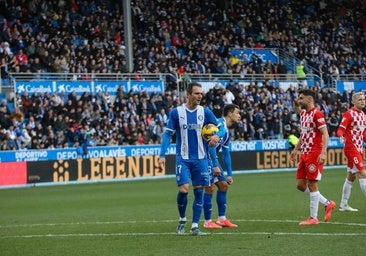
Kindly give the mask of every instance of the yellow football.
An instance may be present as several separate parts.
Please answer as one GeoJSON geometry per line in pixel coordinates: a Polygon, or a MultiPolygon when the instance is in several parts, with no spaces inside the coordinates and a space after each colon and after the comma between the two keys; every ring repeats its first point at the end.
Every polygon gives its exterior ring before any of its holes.
{"type": "Polygon", "coordinates": [[[208,140],[209,140],[211,136],[216,134],[219,130],[217,126],[213,124],[207,124],[202,127],[202,132],[201,132],[203,139],[208,140]]]}

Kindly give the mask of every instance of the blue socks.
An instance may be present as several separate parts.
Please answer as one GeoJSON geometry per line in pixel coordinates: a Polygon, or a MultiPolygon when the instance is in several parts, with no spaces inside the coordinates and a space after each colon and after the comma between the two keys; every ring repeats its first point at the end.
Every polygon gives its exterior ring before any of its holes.
{"type": "Polygon", "coordinates": [[[212,194],[210,194],[204,193],[204,205],[203,203],[204,216],[205,220],[210,220],[212,216],[212,194]]]}
{"type": "Polygon", "coordinates": [[[188,193],[183,193],[179,191],[178,190],[177,199],[177,203],[179,215],[181,218],[185,218],[186,216],[186,210],[188,199],[188,193]]]}
{"type": "Polygon", "coordinates": [[[216,200],[218,207],[218,216],[225,216],[226,212],[226,202],[227,204],[226,197],[227,191],[217,191],[216,200]]]}
{"type": "Polygon", "coordinates": [[[193,214],[192,223],[199,223],[199,222],[203,207],[203,188],[198,188],[194,189],[194,195],[193,210],[193,214]]]}

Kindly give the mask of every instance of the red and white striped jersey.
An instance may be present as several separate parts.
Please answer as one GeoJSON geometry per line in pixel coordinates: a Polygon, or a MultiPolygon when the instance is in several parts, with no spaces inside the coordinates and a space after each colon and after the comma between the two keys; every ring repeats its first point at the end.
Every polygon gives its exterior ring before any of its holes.
{"type": "Polygon", "coordinates": [[[363,140],[365,139],[366,127],[366,116],[364,112],[357,109],[353,107],[346,111],[343,115],[342,120],[337,131],[337,136],[343,136],[345,140],[344,145],[344,150],[356,150],[361,153],[363,152],[363,140]]]}
{"type": "Polygon", "coordinates": [[[301,138],[301,152],[307,154],[312,152],[322,150],[322,134],[319,130],[323,127],[326,127],[326,122],[323,113],[317,108],[315,107],[308,111],[304,110],[300,113],[301,138]]]}

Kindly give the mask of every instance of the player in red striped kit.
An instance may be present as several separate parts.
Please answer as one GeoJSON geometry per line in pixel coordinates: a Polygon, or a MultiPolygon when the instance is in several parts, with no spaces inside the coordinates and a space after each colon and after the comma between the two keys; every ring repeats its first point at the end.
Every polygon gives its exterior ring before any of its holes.
{"type": "Polygon", "coordinates": [[[300,114],[300,122],[301,130],[300,141],[296,145],[294,149],[291,153],[291,160],[296,161],[297,152],[301,149],[300,161],[298,165],[296,177],[297,179],[297,188],[310,196],[310,217],[305,220],[300,222],[299,225],[315,225],[319,224],[318,215],[318,209],[319,201],[325,205],[325,210],[324,221],[327,222],[330,218],[335,205],[334,201],[327,200],[319,191],[318,184],[321,179],[323,168],[326,158],[329,136],[324,115],[319,109],[315,107],[315,92],[307,89],[299,92],[299,97],[295,102],[296,108],[296,112],[300,114]]]}
{"type": "Polygon", "coordinates": [[[363,160],[363,141],[366,141],[366,115],[362,110],[364,109],[366,104],[365,100],[365,96],[363,92],[359,92],[352,95],[352,102],[353,106],[344,113],[340,124],[337,131],[337,134],[343,144],[344,142],[344,153],[347,159],[347,176],[342,189],[342,196],[339,211],[348,211],[353,212],[359,210],[349,206],[348,201],[350,197],[353,184],[356,178],[356,174],[359,173],[359,183],[362,191],[366,196],[366,172],[363,160]]]}

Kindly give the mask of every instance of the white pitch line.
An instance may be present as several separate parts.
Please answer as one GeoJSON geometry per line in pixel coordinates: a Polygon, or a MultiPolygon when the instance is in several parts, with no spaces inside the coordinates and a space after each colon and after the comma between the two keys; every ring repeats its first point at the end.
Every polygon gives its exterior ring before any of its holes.
{"type": "MultiPolygon", "coordinates": [[[[280,223],[297,223],[300,221],[298,220],[235,220],[238,222],[242,221],[245,222],[263,222],[280,223]]],[[[366,227],[366,223],[351,223],[337,222],[333,222],[332,221],[325,223],[328,225],[340,225],[351,226],[355,226],[366,227]]],[[[321,222],[319,223],[323,223],[325,222],[321,222]]]]}
{"type": "MultiPolygon", "coordinates": [[[[178,220],[149,220],[141,221],[131,220],[129,221],[120,221],[102,222],[104,221],[98,222],[81,222],[59,223],[45,223],[23,224],[16,224],[4,225],[0,225],[0,229],[13,228],[18,228],[20,227],[25,228],[29,228],[47,226],[66,226],[89,225],[111,225],[122,224],[145,223],[174,223],[178,220]]],[[[300,220],[280,220],[252,219],[236,219],[235,222],[258,222],[281,223],[298,223],[300,220]]],[[[366,227],[366,223],[355,223],[333,222],[329,222],[325,225],[336,225],[353,226],[366,227]]]]}
{"type": "MultiPolygon", "coordinates": [[[[70,234],[48,234],[26,235],[2,236],[0,239],[21,238],[49,238],[70,237],[99,237],[122,236],[160,236],[165,235],[173,236],[171,235],[178,236],[182,236],[171,232],[165,233],[92,233],[70,234]]],[[[227,233],[224,232],[220,233],[208,233],[207,236],[211,236],[226,235],[224,236],[233,235],[241,235],[246,236],[251,235],[282,236],[353,236],[357,237],[361,236],[366,235],[366,233],[314,233],[284,232],[236,232],[238,233],[230,232],[227,233]]],[[[185,236],[189,236],[188,232],[185,236]]]]}

